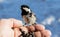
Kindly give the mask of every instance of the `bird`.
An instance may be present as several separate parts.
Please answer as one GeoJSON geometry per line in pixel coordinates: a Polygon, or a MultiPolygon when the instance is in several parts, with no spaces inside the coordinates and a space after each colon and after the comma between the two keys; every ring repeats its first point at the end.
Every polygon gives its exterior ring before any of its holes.
{"type": "Polygon", "coordinates": [[[21,5],[21,12],[22,10],[21,15],[22,16],[24,23],[25,21],[25,25],[36,25],[36,16],[34,12],[32,11],[28,5],[21,5]]]}
{"type": "MultiPolygon", "coordinates": [[[[23,21],[26,23],[24,25],[30,26],[31,25],[36,25],[36,19],[37,19],[35,14],[30,8],[28,5],[21,5],[21,9],[20,7],[21,11],[21,15],[23,19],[23,21]]],[[[26,32],[20,31],[24,33],[21,33],[24,34],[23,37],[25,36],[25,37],[34,37],[34,33],[33,35],[34,32],[27,33],[30,35],[26,36],[24,35],[27,35],[25,33],[26,32]]]]}

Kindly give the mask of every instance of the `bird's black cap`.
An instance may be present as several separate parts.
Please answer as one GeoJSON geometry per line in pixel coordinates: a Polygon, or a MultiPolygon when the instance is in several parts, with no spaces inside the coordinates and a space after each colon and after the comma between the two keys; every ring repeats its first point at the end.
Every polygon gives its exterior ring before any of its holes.
{"type": "Polygon", "coordinates": [[[27,5],[21,5],[21,9],[24,7],[29,8],[29,6],[27,5]]]}

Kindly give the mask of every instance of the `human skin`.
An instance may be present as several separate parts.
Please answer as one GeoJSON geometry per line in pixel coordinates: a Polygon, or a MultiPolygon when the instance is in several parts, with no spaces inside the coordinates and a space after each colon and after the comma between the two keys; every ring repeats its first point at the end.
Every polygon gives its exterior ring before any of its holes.
{"type": "Polygon", "coordinates": [[[0,37],[19,37],[17,36],[21,35],[21,33],[19,29],[21,29],[27,33],[27,32],[31,31],[35,31],[34,34],[35,32],[35,37],[51,37],[51,31],[50,30],[46,30],[44,26],[39,24],[32,26],[33,25],[29,26],[22,26],[22,21],[11,18],[9,19],[0,19],[0,37]],[[13,30],[13,28],[14,28],[14,29],[13,30]]]}

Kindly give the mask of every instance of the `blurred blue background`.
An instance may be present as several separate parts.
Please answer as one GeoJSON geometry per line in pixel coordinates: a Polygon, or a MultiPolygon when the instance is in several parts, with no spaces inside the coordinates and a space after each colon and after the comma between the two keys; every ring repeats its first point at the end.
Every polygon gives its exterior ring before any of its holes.
{"type": "Polygon", "coordinates": [[[45,25],[46,29],[47,29],[51,30],[52,34],[52,36],[50,37],[60,37],[60,0],[0,0],[0,19],[5,18],[14,18],[20,20],[22,20],[20,6],[24,4],[25,4],[29,6],[30,6],[31,10],[35,13],[38,19],[37,18],[38,21],[36,22],[44,25],[45,25]]]}

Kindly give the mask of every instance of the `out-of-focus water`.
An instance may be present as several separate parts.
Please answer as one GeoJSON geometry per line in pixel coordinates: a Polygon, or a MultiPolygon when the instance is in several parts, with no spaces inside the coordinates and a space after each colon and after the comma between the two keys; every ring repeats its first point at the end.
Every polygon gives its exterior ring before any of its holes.
{"type": "Polygon", "coordinates": [[[31,6],[30,7],[35,14],[36,14],[37,18],[37,22],[40,23],[41,23],[47,27],[45,28],[51,30],[52,34],[52,36],[50,37],[60,37],[60,0],[0,0],[0,19],[3,18],[15,18],[21,20],[22,20],[22,18],[20,14],[21,13],[20,6],[24,4],[29,5],[27,6],[31,6]]]}

